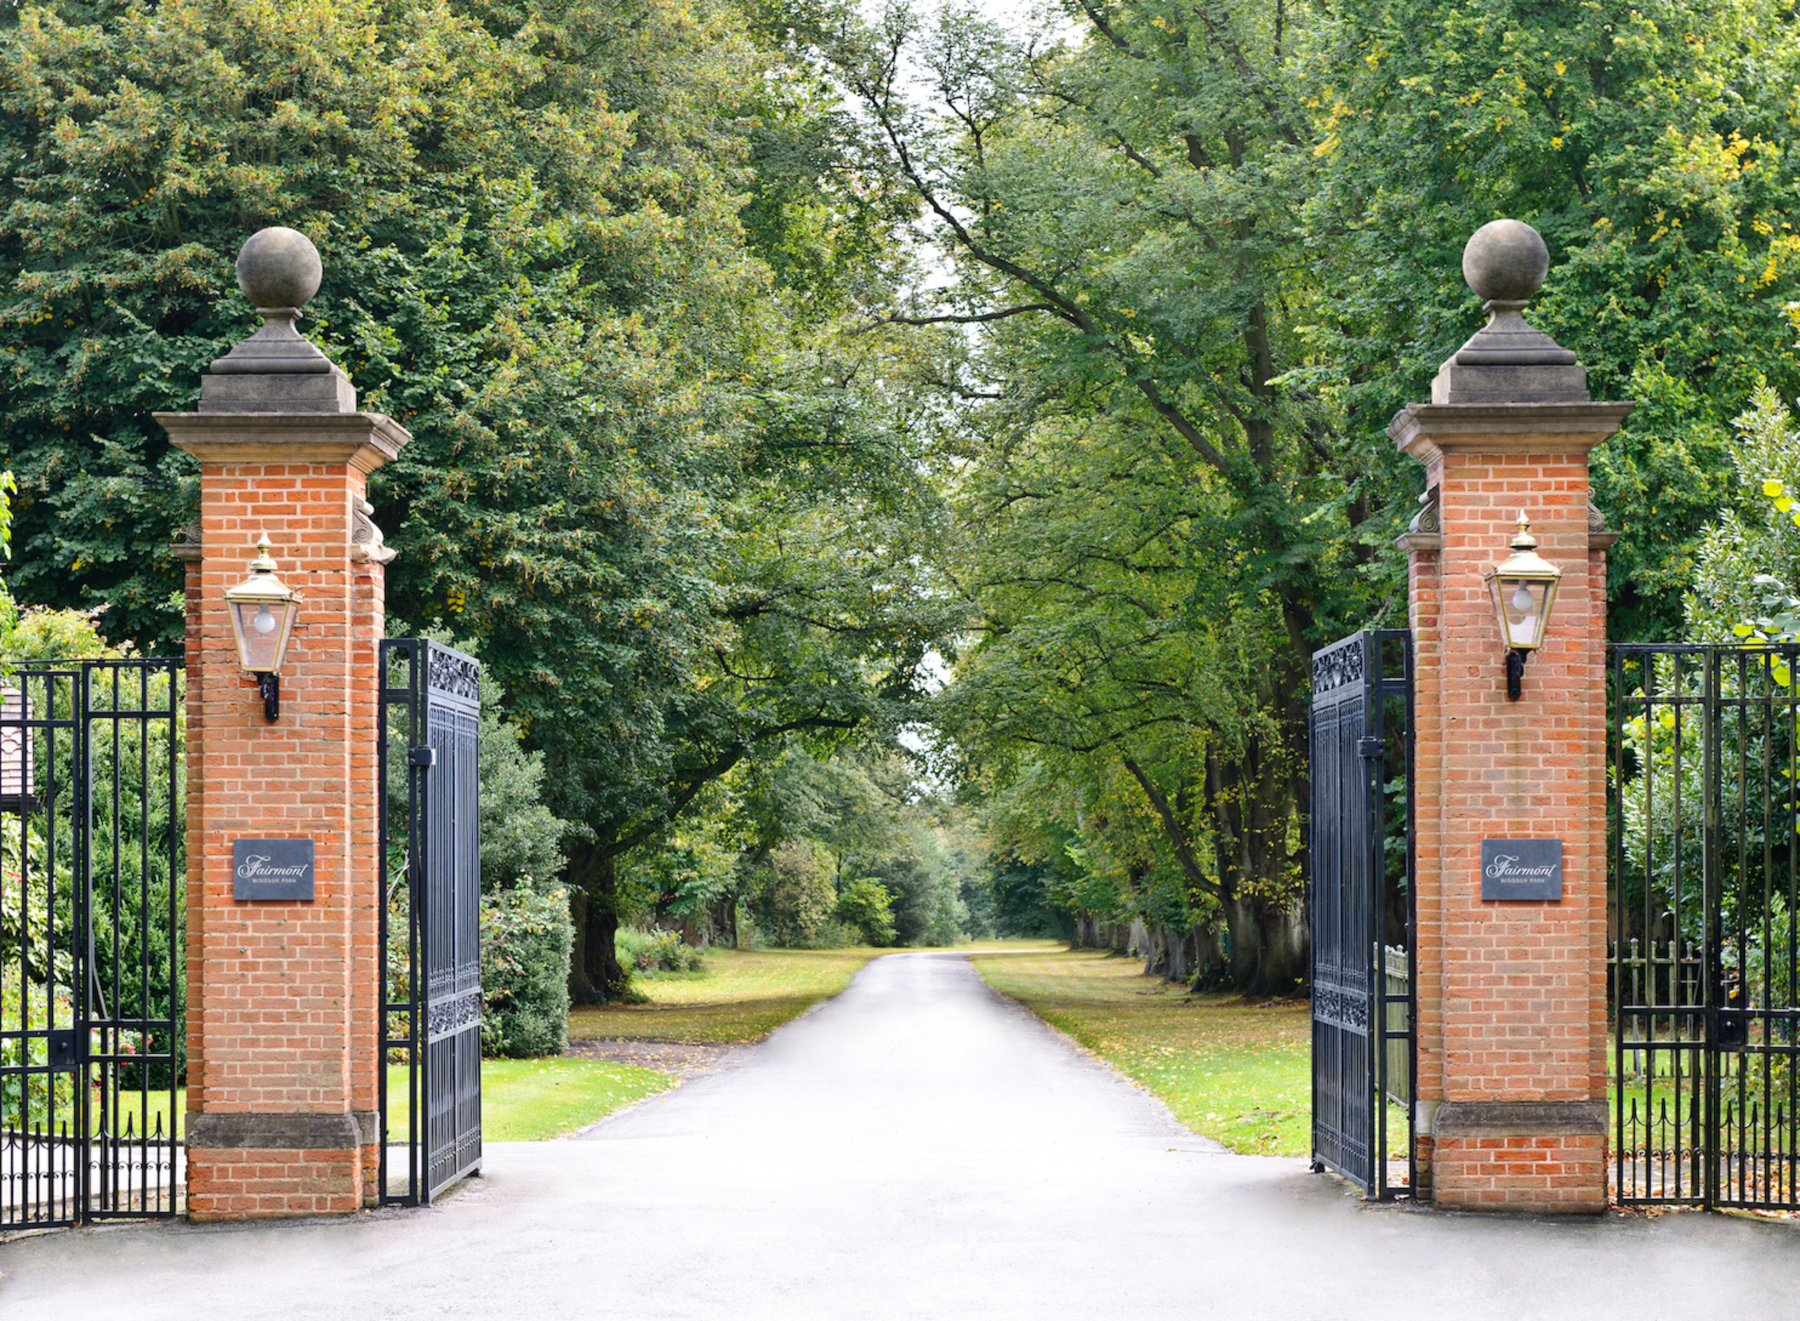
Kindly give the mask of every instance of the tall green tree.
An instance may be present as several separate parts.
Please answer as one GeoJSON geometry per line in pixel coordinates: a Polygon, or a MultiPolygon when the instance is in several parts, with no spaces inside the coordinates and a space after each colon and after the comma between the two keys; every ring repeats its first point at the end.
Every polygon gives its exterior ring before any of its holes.
{"type": "Polygon", "coordinates": [[[1303,972],[1302,949],[1273,935],[1291,924],[1303,867],[1293,823],[1303,796],[1303,718],[1310,650],[1371,609],[1365,522],[1394,465],[1374,464],[1336,432],[1315,394],[1284,379],[1303,359],[1296,310],[1311,299],[1310,271],[1295,260],[1292,217],[1303,201],[1310,114],[1290,80],[1297,34],[1266,4],[1132,4],[1071,6],[1083,34],[1067,44],[1020,46],[970,12],[944,11],[933,23],[893,6],[873,28],[841,10],[818,15],[814,29],[933,219],[957,280],[942,293],[890,311],[890,321],[972,328],[944,371],[963,429],[950,482],[967,535],[955,555],[956,577],[982,615],[982,634],[948,705],[961,743],[979,754],[1042,741],[1091,763],[1093,784],[1124,771],[1156,818],[1194,900],[1222,901],[1244,933],[1240,977],[1251,985],[1283,985],[1303,972]],[[1256,640],[1245,687],[1223,686],[1224,632],[1256,640]],[[925,71],[919,99],[907,97],[908,63],[925,71]]]}
{"type": "Polygon", "coordinates": [[[971,757],[999,764],[1027,747],[1081,760],[1095,797],[1124,770],[1163,829],[1162,863],[1181,872],[1196,913],[1223,899],[1239,981],[1268,986],[1296,973],[1304,945],[1285,939],[1303,866],[1304,720],[1310,650],[1355,627],[1404,620],[1404,577],[1390,541],[1410,517],[1421,474],[1394,453],[1385,424],[1480,321],[1476,300],[1457,279],[1460,246],[1478,225],[1506,213],[1537,223],[1552,247],[1552,275],[1534,315],[1587,363],[1598,395],[1641,400],[1630,429],[1597,458],[1598,498],[1624,537],[1613,555],[1613,622],[1620,636],[1656,637],[1679,628],[1679,588],[1692,572],[1701,527],[1726,493],[1725,435],[1757,371],[1789,373],[1782,305],[1792,298],[1792,27],[1787,5],[1750,0],[1699,10],[1670,3],[1289,3],[1285,0],[1065,0],[1045,38],[1013,39],[965,8],[923,17],[897,3],[866,24],[847,5],[815,4],[798,30],[829,55],[931,219],[953,279],[889,311],[891,322],[960,327],[936,375],[953,417],[945,475],[964,527],[949,561],[982,623],[944,708],[971,757]]]}
{"type": "Polygon", "coordinates": [[[1800,292],[1800,245],[1793,228],[1800,187],[1794,165],[1800,122],[1790,93],[1800,66],[1792,5],[1780,0],[1734,0],[1697,7],[1664,0],[1647,3],[1352,3],[1321,6],[1310,19],[1300,75],[1314,113],[1312,188],[1302,218],[1309,260],[1318,263],[1328,297],[1309,322],[1308,353],[1353,427],[1373,436],[1405,398],[1416,398],[1439,360],[1471,328],[1472,299],[1453,276],[1466,235],[1501,214],[1529,220],[1551,248],[1550,276],[1529,315],[1584,362],[1595,397],[1639,401],[1624,431],[1594,454],[1595,498],[1622,537],[1609,556],[1609,631],[1615,639],[1677,639],[1704,526],[1735,496],[1728,447],[1733,422],[1763,377],[1789,398],[1800,389],[1786,309],[1800,292]]]}
{"type": "Polygon", "coordinates": [[[191,512],[193,467],[148,421],[151,410],[191,407],[204,366],[252,328],[231,287],[231,258],[246,235],[271,222],[303,229],[321,249],[327,277],[306,328],[361,389],[364,407],[396,415],[415,439],[370,485],[378,517],[401,554],[387,580],[395,613],[476,640],[525,742],[542,755],[549,809],[574,825],[567,870],[581,927],[574,989],[592,998],[621,981],[612,945],[618,858],[659,836],[711,783],[751,753],[802,736],[828,741],[904,702],[944,612],[921,587],[919,539],[931,506],[906,449],[905,406],[865,382],[883,338],[834,339],[832,318],[893,276],[893,248],[881,242],[906,210],[835,134],[816,79],[788,78],[728,0],[367,5],[357,0],[179,0],[24,7],[0,31],[8,72],[0,90],[0,265],[10,277],[0,319],[4,455],[20,476],[21,599],[108,607],[108,633],[162,649],[180,638],[177,564],[160,552],[191,512]]]}

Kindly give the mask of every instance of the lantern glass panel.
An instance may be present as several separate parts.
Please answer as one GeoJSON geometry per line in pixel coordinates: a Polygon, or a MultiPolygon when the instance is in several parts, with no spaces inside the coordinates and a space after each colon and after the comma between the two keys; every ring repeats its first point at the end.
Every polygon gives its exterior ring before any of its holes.
{"type": "Polygon", "coordinates": [[[240,659],[245,669],[255,673],[270,673],[278,671],[296,609],[293,603],[277,601],[240,601],[232,603],[240,650],[240,659]]]}
{"type": "Polygon", "coordinates": [[[1545,613],[1544,606],[1549,584],[1517,579],[1501,579],[1499,586],[1502,607],[1506,621],[1508,645],[1513,648],[1532,649],[1538,645],[1545,613]]]}

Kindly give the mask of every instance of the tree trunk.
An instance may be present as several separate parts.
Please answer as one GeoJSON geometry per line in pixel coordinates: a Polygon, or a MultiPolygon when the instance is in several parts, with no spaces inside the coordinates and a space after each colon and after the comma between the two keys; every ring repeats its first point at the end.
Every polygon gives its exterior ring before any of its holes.
{"type": "Polygon", "coordinates": [[[627,978],[616,954],[617,911],[615,859],[588,841],[578,841],[572,850],[567,873],[573,898],[572,913],[576,920],[575,957],[571,960],[570,991],[574,1003],[593,1004],[619,998],[626,990],[627,978]]]}
{"type": "Polygon", "coordinates": [[[604,998],[588,978],[584,957],[588,919],[588,901],[585,893],[571,884],[568,890],[574,934],[568,981],[569,996],[572,1004],[585,1005],[600,1003],[604,998]]]}
{"type": "Polygon", "coordinates": [[[1215,991],[1227,985],[1229,972],[1223,928],[1214,930],[1199,930],[1195,931],[1196,953],[1195,965],[1189,987],[1192,992],[1215,991]]]}
{"type": "Polygon", "coordinates": [[[1258,896],[1245,905],[1247,924],[1254,929],[1257,949],[1254,969],[1243,984],[1248,995],[1288,994],[1302,984],[1308,972],[1308,936],[1302,903],[1296,899],[1280,899],[1258,896]]]}

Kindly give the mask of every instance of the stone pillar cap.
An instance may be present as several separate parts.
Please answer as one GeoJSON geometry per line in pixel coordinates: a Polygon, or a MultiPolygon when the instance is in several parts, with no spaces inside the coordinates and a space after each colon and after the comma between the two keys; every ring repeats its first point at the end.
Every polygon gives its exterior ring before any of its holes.
{"type": "Polygon", "coordinates": [[[172,443],[205,463],[344,463],[366,474],[394,459],[412,437],[404,427],[385,415],[297,410],[280,414],[269,408],[253,414],[210,412],[203,410],[192,413],[159,412],[151,414],[170,436],[172,443]]]}
{"type": "Polygon", "coordinates": [[[1443,363],[1432,385],[1433,405],[1516,403],[1583,403],[1589,401],[1586,376],[1575,355],[1523,320],[1522,311],[1543,282],[1548,269],[1548,249],[1534,227],[1514,219],[1499,219],[1479,228],[1466,244],[1461,267],[1468,286],[1483,298],[1489,322],[1443,363]]]}
{"type": "Polygon", "coordinates": [[[213,363],[202,381],[200,411],[231,413],[280,412],[355,413],[356,395],[345,374],[295,328],[304,306],[316,295],[322,280],[322,263],[316,248],[306,234],[277,225],[258,231],[242,246],[236,265],[239,286],[263,319],[263,327],[213,363]]]}
{"type": "Polygon", "coordinates": [[[1410,404],[1397,411],[1386,430],[1400,451],[1428,465],[1446,453],[1510,453],[1587,452],[1617,432],[1635,405],[1629,401],[1589,401],[1573,403],[1410,404]]]}

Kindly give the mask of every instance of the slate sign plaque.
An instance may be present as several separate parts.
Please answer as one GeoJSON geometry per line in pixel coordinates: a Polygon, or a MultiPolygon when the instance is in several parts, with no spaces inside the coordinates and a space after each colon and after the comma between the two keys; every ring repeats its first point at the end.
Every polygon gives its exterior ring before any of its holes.
{"type": "Polygon", "coordinates": [[[234,899],[242,901],[314,901],[314,841],[310,839],[239,839],[233,845],[234,899]]]}
{"type": "Polygon", "coordinates": [[[1563,896],[1563,842],[1559,839],[1515,839],[1511,840],[1483,840],[1481,845],[1482,899],[1506,901],[1534,900],[1560,901],[1563,896]]]}

